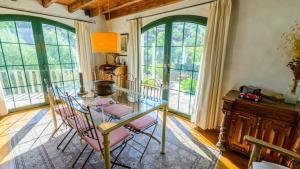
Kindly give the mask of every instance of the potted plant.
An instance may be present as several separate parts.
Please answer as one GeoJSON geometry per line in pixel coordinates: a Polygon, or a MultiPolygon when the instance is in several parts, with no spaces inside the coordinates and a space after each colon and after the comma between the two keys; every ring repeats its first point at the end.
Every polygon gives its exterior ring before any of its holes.
{"type": "Polygon", "coordinates": [[[297,99],[298,96],[297,96],[296,92],[299,80],[300,80],[300,25],[298,21],[294,21],[296,22],[291,26],[290,27],[288,32],[284,32],[282,35],[282,47],[286,55],[290,57],[291,61],[289,62],[287,66],[290,68],[293,73],[294,77],[293,82],[289,91],[293,96],[294,94],[295,100],[291,102],[294,103],[296,103],[297,99]]]}

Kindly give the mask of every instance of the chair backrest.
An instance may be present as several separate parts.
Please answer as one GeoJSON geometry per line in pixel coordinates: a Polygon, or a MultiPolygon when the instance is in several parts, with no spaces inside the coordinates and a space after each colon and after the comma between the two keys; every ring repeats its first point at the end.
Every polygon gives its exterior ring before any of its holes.
{"type": "Polygon", "coordinates": [[[162,84],[160,84],[157,80],[153,79],[148,79],[145,81],[141,81],[139,93],[144,97],[148,99],[157,100],[161,100],[162,98],[162,90],[163,92],[162,84]]]}
{"type": "Polygon", "coordinates": [[[87,137],[91,139],[96,140],[99,145],[102,154],[103,156],[103,153],[101,145],[101,141],[99,138],[101,137],[97,131],[96,133],[97,129],[96,126],[94,122],[90,107],[82,105],[75,97],[68,95],[68,103],[72,112],[74,115],[74,116],[70,118],[75,122],[75,128],[78,133],[80,137],[87,137]]]}
{"type": "Polygon", "coordinates": [[[67,92],[66,94],[62,89],[57,86],[55,86],[53,90],[53,93],[50,94],[53,95],[55,99],[54,100],[55,105],[56,109],[56,111],[60,114],[62,119],[65,123],[67,122],[66,119],[74,115],[74,113],[73,115],[70,108],[69,108],[67,92]]]}

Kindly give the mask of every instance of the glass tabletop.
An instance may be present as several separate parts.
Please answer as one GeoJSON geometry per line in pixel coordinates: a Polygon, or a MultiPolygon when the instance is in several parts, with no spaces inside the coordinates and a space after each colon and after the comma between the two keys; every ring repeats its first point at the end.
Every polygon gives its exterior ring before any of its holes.
{"type": "Polygon", "coordinates": [[[168,101],[147,96],[129,89],[122,88],[118,87],[115,87],[115,92],[108,96],[98,96],[91,90],[87,92],[87,94],[81,96],[74,94],[79,102],[85,106],[89,106],[92,114],[93,121],[98,127],[101,133],[107,134],[108,133],[135,120],[149,113],[168,105],[168,101]],[[115,108],[110,107],[116,105],[122,105],[121,109],[127,109],[121,115],[117,117],[107,113],[115,108]]]}

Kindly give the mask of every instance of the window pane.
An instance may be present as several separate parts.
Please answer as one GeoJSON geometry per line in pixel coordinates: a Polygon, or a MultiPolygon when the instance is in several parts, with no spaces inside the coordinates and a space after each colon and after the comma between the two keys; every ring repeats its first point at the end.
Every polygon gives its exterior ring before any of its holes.
{"type": "Polygon", "coordinates": [[[142,35],[141,42],[142,46],[147,46],[147,39],[148,35],[147,37],[147,32],[144,32],[142,35]]]}
{"type": "Polygon", "coordinates": [[[79,80],[79,74],[80,70],[79,72],[79,66],[77,65],[73,65],[73,70],[74,78],[75,80],[79,80]]]}
{"type": "Polygon", "coordinates": [[[48,44],[57,45],[57,41],[56,36],[55,26],[47,25],[48,24],[43,24],[43,32],[45,44],[48,44]]]}
{"type": "Polygon", "coordinates": [[[197,25],[198,24],[190,23],[185,23],[184,32],[184,46],[195,46],[196,41],[197,25]]]}
{"type": "Polygon", "coordinates": [[[57,46],[47,45],[46,46],[46,50],[48,62],[48,64],[58,64],[60,63],[58,51],[58,47],[57,46]]]}
{"type": "Polygon", "coordinates": [[[184,23],[182,22],[176,22],[172,24],[172,40],[171,45],[174,46],[182,46],[183,40],[183,35],[184,23]]]}
{"type": "Polygon", "coordinates": [[[24,72],[23,66],[8,66],[10,67],[6,67],[8,68],[8,72],[11,83],[11,86],[14,87],[22,86],[26,86],[26,80],[24,72]]]}
{"type": "Polygon", "coordinates": [[[180,91],[188,93],[189,93],[193,92],[191,91],[192,83],[193,83],[192,80],[193,80],[192,77],[192,72],[190,71],[181,71],[180,80],[181,78],[180,85],[180,91]]]}
{"type": "Polygon", "coordinates": [[[33,32],[31,22],[18,21],[16,22],[17,28],[17,29],[19,40],[20,43],[35,44],[33,36],[33,32]]]}
{"type": "Polygon", "coordinates": [[[16,107],[20,107],[30,105],[30,103],[27,87],[20,87],[16,88],[13,88],[13,91],[15,103],[18,106],[16,107]]]}
{"type": "Polygon", "coordinates": [[[185,94],[187,93],[180,92],[179,101],[180,105],[179,103],[179,111],[182,112],[186,113],[187,114],[189,113],[190,101],[190,94],[185,94]]]}
{"type": "Polygon", "coordinates": [[[70,50],[68,46],[59,46],[60,59],[61,63],[72,63],[71,57],[70,54],[70,50]]]}
{"type": "Polygon", "coordinates": [[[195,48],[193,47],[185,47],[183,48],[182,63],[182,69],[187,70],[192,70],[193,68],[194,52],[195,48]]]}
{"type": "Polygon", "coordinates": [[[41,85],[36,85],[28,87],[29,88],[30,96],[30,97],[32,104],[43,103],[44,101],[44,97],[43,90],[41,85]]]}
{"type": "Polygon", "coordinates": [[[205,37],[206,27],[201,25],[198,25],[197,37],[197,41],[196,45],[199,46],[203,46],[204,45],[204,41],[205,37]]]}
{"type": "Polygon", "coordinates": [[[18,43],[17,35],[15,26],[15,22],[13,21],[4,21],[0,22],[0,40],[3,42],[5,42],[18,43]]]}
{"type": "Polygon", "coordinates": [[[8,77],[7,72],[5,67],[0,67],[0,81],[2,85],[3,88],[9,88],[10,86],[8,77]]]}
{"type": "Polygon", "coordinates": [[[33,85],[42,84],[41,79],[39,66],[25,66],[25,71],[28,85],[33,85]]]}
{"type": "Polygon", "coordinates": [[[183,52],[182,47],[171,47],[171,55],[170,64],[171,68],[181,69],[179,68],[181,68],[181,64],[182,52],[183,52]]]}
{"type": "Polygon", "coordinates": [[[7,88],[8,89],[3,89],[6,102],[6,105],[8,109],[14,108],[15,107],[14,104],[13,97],[10,87],[9,89],[7,88]]]}
{"type": "Polygon", "coordinates": [[[163,68],[156,68],[155,77],[156,75],[155,79],[160,83],[164,82],[163,81],[163,68]]]}
{"type": "Polygon", "coordinates": [[[76,48],[76,34],[72,32],[69,32],[69,39],[70,43],[69,41],[70,46],[73,46],[71,47],[76,48]]]}
{"type": "Polygon", "coordinates": [[[78,60],[76,48],[71,46],[71,55],[72,63],[78,63],[78,60]]]}
{"type": "Polygon", "coordinates": [[[27,65],[37,65],[38,63],[36,50],[35,45],[33,45],[21,44],[21,50],[23,58],[24,64],[27,65]]]}
{"type": "Polygon", "coordinates": [[[148,47],[147,50],[147,58],[146,65],[149,66],[153,66],[154,64],[154,60],[152,59],[155,59],[155,47],[148,47]]]}
{"type": "MultiPolygon", "coordinates": [[[[5,62],[4,62],[3,52],[2,52],[2,49],[0,45],[0,66],[4,66],[5,65],[5,62]]],[[[1,45],[1,44],[0,44],[1,45]]]]}
{"type": "Polygon", "coordinates": [[[169,101],[168,103],[169,107],[175,110],[178,110],[178,105],[179,95],[179,91],[171,90],[169,90],[169,101]]]}
{"type": "Polygon", "coordinates": [[[200,64],[203,53],[203,46],[201,47],[196,47],[195,51],[195,55],[194,68],[195,71],[199,71],[200,64]]]}
{"type": "Polygon", "coordinates": [[[60,65],[49,65],[49,69],[50,73],[49,71],[50,74],[51,82],[60,82],[62,81],[62,77],[61,72],[60,65]]]}
{"type": "Polygon", "coordinates": [[[63,80],[66,81],[73,80],[73,74],[72,65],[70,64],[63,64],[62,67],[63,76],[63,80]]]}
{"type": "Polygon", "coordinates": [[[163,67],[164,59],[164,47],[156,47],[156,67],[163,67]]]}
{"type": "Polygon", "coordinates": [[[3,46],[3,50],[6,61],[6,64],[9,65],[22,65],[22,59],[20,53],[20,49],[18,44],[9,44],[3,43],[2,46],[3,46]]]}
{"type": "Polygon", "coordinates": [[[180,70],[178,70],[170,69],[170,76],[169,80],[170,78],[169,88],[175,90],[179,90],[180,74],[180,70]]]}
{"type": "Polygon", "coordinates": [[[56,26],[56,30],[58,42],[59,45],[69,45],[68,35],[68,31],[64,29],[57,27],[56,26]]]}
{"type": "Polygon", "coordinates": [[[156,46],[164,46],[165,40],[165,25],[159,25],[161,26],[157,26],[157,42],[156,46]]]}
{"type": "Polygon", "coordinates": [[[153,28],[152,28],[147,31],[148,33],[147,46],[151,46],[151,47],[156,45],[156,27],[155,27],[153,28]]]}

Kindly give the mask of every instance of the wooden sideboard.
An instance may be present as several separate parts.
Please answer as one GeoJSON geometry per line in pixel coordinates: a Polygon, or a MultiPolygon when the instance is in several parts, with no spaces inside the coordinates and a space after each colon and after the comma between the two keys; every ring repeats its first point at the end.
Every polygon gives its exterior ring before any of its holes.
{"type": "MultiPolygon", "coordinates": [[[[282,102],[276,102],[265,99],[258,103],[248,100],[238,98],[239,92],[232,90],[223,97],[223,110],[224,116],[221,127],[217,145],[223,152],[228,148],[237,151],[246,155],[250,155],[252,148],[250,144],[249,144],[243,139],[246,134],[254,137],[295,152],[300,154],[300,112],[300,104],[294,105],[289,105],[282,102]]],[[[264,149],[262,153],[262,158],[268,161],[289,165],[288,159],[284,159],[280,154],[272,152],[269,150],[264,149]]]]}

